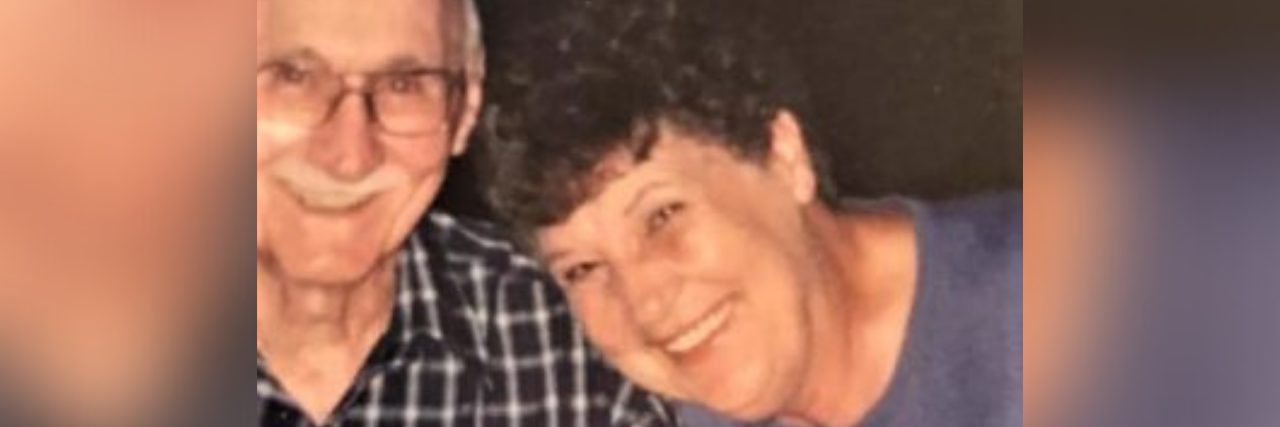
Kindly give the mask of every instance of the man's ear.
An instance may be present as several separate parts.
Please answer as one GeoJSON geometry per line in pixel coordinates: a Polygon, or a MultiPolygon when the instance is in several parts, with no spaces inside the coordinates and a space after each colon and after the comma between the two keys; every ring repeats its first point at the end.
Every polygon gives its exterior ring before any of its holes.
{"type": "Polygon", "coordinates": [[[816,197],[817,182],[813,164],[802,128],[793,113],[783,109],[775,117],[770,125],[771,141],[770,166],[791,192],[796,201],[803,205],[812,202],[816,197]]]}
{"type": "Polygon", "coordinates": [[[464,108],[451,142],[451,155],[460,156],[467,150],[471,134],[478,121],[478,117],[483,105],[484,92],[483,83],[485,75],[484,68],[484,57],[480,55],[474,55],[467,68],[466,83],[466,96],[463,107],[464,108]]]}

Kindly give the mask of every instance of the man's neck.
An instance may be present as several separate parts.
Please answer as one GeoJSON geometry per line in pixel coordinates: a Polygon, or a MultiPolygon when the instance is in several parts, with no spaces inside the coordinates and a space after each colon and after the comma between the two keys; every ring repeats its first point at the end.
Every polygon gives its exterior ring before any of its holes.
{"type": "Polygon", "coordinates": [[[916,288],[917,264],[914,226],[905,215],[886,213],[837,214],[824,208],[815,208],[808,218],[822,249],[820,258],[827,261],[810,310],[812,355],[801,391],[783,416],[783,422],[800,425],[839,426],[855,425],[869,414],[888,392],[905,344],[916,288]]]}
{"type": "Polygon", "coordinates": [[[285,279],[273,274],[259,262],[257,288],[257,350],[270,366],[273,374],[312,420],[319,423],[326,420],[354,381],[390,323],[394,311],[395,281],[394,258],[385,262],[361,279],[347,283],[317,283],[285,279]]]}
{"type": "Polygon", "coordinates": [[[273,274],[259,262],[257,281],[257,330],[259,351],[266,351],[286,355],[311,347],[347,347],[367,341],[370,336],[379,336],[385,331],[393,311],[395,288],[394,261],[388,261],[360,279],[346,283],[321,283],[293,280],[273,274]]]}

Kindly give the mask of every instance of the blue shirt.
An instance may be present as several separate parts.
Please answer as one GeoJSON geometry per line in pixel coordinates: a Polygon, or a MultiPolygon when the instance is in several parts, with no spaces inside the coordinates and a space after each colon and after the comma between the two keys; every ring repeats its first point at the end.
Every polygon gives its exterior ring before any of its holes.
{"type": "MultiPolygon", "coordinates": [[[[1022,427],[1022,315],[1023,241],[1022,200],[1020,195],[981,197],[936,204],[908,201],[904,202],[915,217],[919,238],[921,264],[917,295],[900,364],[886,395],[857,427],[1022,427]]],[[[692,427],[724,427],[744,425],[686,403],[677,407],[685,425],[692,427]]]]}

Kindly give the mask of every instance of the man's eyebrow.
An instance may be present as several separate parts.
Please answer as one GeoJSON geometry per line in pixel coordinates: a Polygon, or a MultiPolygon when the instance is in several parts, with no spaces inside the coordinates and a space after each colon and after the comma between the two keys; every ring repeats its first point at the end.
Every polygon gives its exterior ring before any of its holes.
{"type": "Polygon", "coordinates": [[[324,63],[320,55],[313,49],[309,47],[298,47],[286,49],[268,54],[264,62],[268,63],[286,61],[296,61],[317,62],[324,63]]]}
{"type": "Polygon", "coordinates": [[[382,71],[398,72],[437,68],[441,68],[437,66],[428,65],[426,61],[411,55],[401,55],[384,62],[381,68],[382,71]]]}

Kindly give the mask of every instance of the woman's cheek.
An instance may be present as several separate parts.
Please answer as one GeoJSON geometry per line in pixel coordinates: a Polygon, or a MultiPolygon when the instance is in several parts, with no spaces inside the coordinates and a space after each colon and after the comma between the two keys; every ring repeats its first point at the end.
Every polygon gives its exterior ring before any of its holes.
{"type": "Polygon", "coordinates": [[[690,216],[681,226],[679,235],[672,247],[671,253],[687,273],[696,277],[723,277],[727,274],[741,272],[746,266],[741,262],[742,258],[734,253],[746,247],[743,242],[737,239],[724,228],[716,226],[714,222],[701,222],[698,218],[690,216]]]}
{"type": "Polygon", "coordinates": [[[624,302],[606,290],[594,289],[589,291],[571,290],[569,299],[592,344],[601,351],[607,361],[631,381],[647,389],[673,399],[690,400],[691,396],[669,358],[659,349],[648,345],[630,317],[630,312],[624,302]]]}
{"type": "Polygon", "coordinates": [[[604,284],[590,284],[567,290],[570,301],[579,320],[594,345],[608,354],[623,353],[642,349],[645,345],[642,337],[630,316],[630,311],[622,300],[613,293],[604,288],[604,284]]]}

